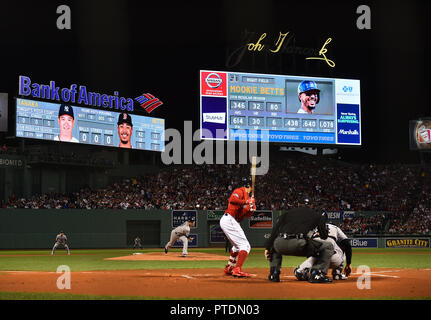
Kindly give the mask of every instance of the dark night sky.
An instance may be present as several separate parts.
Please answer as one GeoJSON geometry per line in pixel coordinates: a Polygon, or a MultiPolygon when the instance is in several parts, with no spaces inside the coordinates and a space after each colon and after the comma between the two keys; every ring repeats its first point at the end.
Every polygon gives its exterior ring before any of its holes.
{"type": "Polygon", "coordinates": [[[408,120],[431,116],[429,101],[425,94],[429,89],[429,78],[424,75],[429,66],[426,54],[430,47],[426,40],[425,17],[431,6],[428,1],[336,1],[330,2],[302,1],[183,1],[173,4],[167,1],[148,2],[144,1],[29,1],[19,2],[6,0],[0,4],[0,31],[1,37],[0,66],[0,92],[8,92],[11,98],[17,94],[19,74],[27,75],[39,83],[48,83],[51,79],[66,87],[73,83],[85,85],[95,91],[108,93],[118,90],[122,96],[135,97],[144,92],[151,92],[165,103],[150,116],[165,118],[167,127],[182,128],[184,120],[192,120],[196,129],[199,125],[199,69],[361,79],[362,137],[364,145],[360,148],[341,150],[347,159],[370,161],[418,162],[418,153],[409,150],[408,120]],[[277,38],[279,31],[294,34],[296,46],[319,49],[327,38],[332,38],[327,55],[337,63],[334,69],[319,61],[305,61],[305,56],[288,53],[265,55],[246,52],[238,64],[227,64],[229,55],[245,44],[245,33],[255,33],[254,39],[266,31],[268,45],[277,38]],[[72,11],[72,30],[59,31],[56,27],[56,7],[62,4],[68,4],[72,11]],[[356,26],[356,9],[362,3],[371,7],[371,30],[358,30],[356,26]]]}

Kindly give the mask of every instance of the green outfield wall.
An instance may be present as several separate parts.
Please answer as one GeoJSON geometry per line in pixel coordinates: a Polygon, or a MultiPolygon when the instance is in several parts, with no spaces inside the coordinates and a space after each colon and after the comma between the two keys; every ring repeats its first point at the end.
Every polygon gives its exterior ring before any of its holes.
{"type": "MultiPolygon", "coordinates": [[[[144,248],[161,248],[168,242],[173,226],[173,212],[169,210],[111,210],[45,209],[0,209],[0,249],[41,249],[52,248],[56,235],[63,230],[67,236],[70,248],[125,248],[133,246],[133,239],[137,236],[141,237],[144,248]]],[[[196,235],[196,241],[189,247],[223,247],[225,242],[218,222],[224,211],[194,211],[197,218],[196,228],[191,228],[191,234],[196,235]]],[[[263,247],[268,236],[281,213],[280,211],[265,211],[251,220],[245,219],[240,223],[252,247],[263,247]]],[[[353,247],[429,247],[430,236],[418,236],[410,237],[391,235],[384,237],[379,237],[369,235],[357,237],[353,247]]]]}

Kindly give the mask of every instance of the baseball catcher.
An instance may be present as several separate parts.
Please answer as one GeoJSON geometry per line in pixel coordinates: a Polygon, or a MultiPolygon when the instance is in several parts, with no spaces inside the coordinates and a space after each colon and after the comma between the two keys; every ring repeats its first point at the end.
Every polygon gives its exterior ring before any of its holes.
{"type": "MultiPolygon", "coordinates": [[[[334,248],[334,252],[331,257],[329,266],[332,270],[332,276],[333,280],[344,280],[348,278],[351,272],[352,249],[348,238],[340,228],[332,224],[327,224],[328,233],[328,237],[325,241],[330,242],[334,248]],[[343,271],[344,262],[346,264],[343,271]]],[[[294,274],[298,280],[305,281],[309,279],[309,272],[316,261],[316,258],[311,256],[298,267],[294,269],[294,274]]],[[[318,232],[313,235],[313,239],[320,239],[318,232]]]]}

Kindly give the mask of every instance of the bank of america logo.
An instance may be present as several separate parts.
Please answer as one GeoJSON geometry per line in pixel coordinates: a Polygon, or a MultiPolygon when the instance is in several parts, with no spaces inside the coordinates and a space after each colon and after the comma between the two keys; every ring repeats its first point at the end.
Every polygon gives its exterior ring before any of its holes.
{"type": "Polygon", "coordinates": [[[152,111],[164,103],[159,100],[159,99],[148,93],[146,93],[134,99],[148,112],[146,113],[151,113],[152,111]]]}

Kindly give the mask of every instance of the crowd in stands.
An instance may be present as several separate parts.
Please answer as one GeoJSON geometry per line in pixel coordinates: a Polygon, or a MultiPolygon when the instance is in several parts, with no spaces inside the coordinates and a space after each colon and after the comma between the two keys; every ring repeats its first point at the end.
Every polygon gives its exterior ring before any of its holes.
{"type": "Polygon", "coordinates": [[[376,234],[380,234],[384,233],[386,224],[389,219],[388,214],[383,213],[369,216],[364,216],[360,215],[352,219],[346,219],[339,224],[340,229],[347,234],[357,234],[361,235],[376,234]]]}
{"type": "MultiPolygon", "coordinates": [[[[373,216],[361,216],[341,223],[341,228],[348,233],[362,234],[377,233],[429,233],[431,228],[430,169],[418,166],[409,166],[401,164],[381,165],[354,165],[342,163],[336,160],[303,155],[297,155],[291,157],[271,159],[268,174],[256,177],[255,194],[257,209],[282,210],[296,206],[299,197],[307,197],[312,199],[315,207],[326,211],[376,211],[384,213],[373,216]]],[[[84,188],[78,192],[68,195],[55,193],[34,196],[28,199],[13,197],[2,207],[39,209],[46,208],[113,209],[182,209],[225,210],[232,190],[241,184],[241,178],[250,175],[250,166],[234,164],[232,165],[206,165],[172,166],[161,170],[156,174],[149,174],[120,181],[99,190],[84,188]]]]}
{"type": "Polygon", "coordinates": [[[414,212],[409,215],[407,219],[399,218],[394,220],[388,231],[391,234],[413,234],[411,233],[418,234],[430,234],[431,226],[431,210],[426,212],[414,212]]]}

